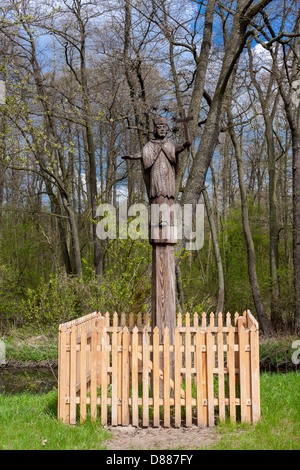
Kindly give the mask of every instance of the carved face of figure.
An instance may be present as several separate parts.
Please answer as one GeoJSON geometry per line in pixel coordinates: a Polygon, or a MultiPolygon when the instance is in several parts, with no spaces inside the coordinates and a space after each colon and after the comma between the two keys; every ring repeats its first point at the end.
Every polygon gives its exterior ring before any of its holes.
{"type": "Polygon", "coordinates": [[[167,124],[163,123],[157,123],[155,126],[154,133],[156,138],[160,138],[161,139],[167,136],[168,128],[167,124]]]}

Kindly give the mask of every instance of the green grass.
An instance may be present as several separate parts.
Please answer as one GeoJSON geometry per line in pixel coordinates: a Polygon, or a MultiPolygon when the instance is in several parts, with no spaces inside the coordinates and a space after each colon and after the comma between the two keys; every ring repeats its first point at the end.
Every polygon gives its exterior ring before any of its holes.
{"type": "Polygon", "coordinates": [[[5,342],[6,348],[6,358],[8,362],[32,363],[45,362],[57,363],[58,355],[58,335],[57,331],[43,331],[38,328],[34,330],[31,326],[28,328],[24,327],[19,329],[11,328],[10,333],[0,339],[5,342]]]}
{"type": "Polygon", "coordinates": [[[109,438],[109,433],[100,426],[99,423],[93,424],[88,420],[83,425],[69,426],[57,421],[57,391],[55,390],[45,395],[40,395],[25,393],[14,395],[0,395],[0,450],[7,450],[96,450],[105,448],[105,439],[109,438]]]}
{"type": "Polygon", "coordinates": [[[300,373],[291,372],[287,374],[271,374],[265,373],[261,375],[261,420],[255,425],[234,424],[228,423],[218,425],[218,430],[221,434],[221,441],[210,449],[223,450],[300,450],[300,373]]]}

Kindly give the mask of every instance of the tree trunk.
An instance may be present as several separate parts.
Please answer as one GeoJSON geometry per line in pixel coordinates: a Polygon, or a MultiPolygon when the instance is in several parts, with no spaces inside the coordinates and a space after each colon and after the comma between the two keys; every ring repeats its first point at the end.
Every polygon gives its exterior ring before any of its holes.
{"type": "Polygon", "coordinates": [[[230,36],[226,38],[225,53],[215,92],[213,97],[199,145],[189,175],[183,196],[183,203],[190,203],[194,205],[194,210],[199,199],[206,177],[207,172],[213,156],[218,141],[223,114],[223,107],[226,94],[226,88],[233,69],[245,45],[250,33],[247,33],[247,28],[250,22],[265,6],[269,4],[272,0],[261,0],[255,5],[252,0],[239,0],[236,5],[230,36]]]}
{"type": "Polygon", "coordinates": [[[233,121],[231,109],[231,99],[228,103],[227,113],[228,117],[229,131],[233,146],[234,146],[238,170],[238,175],[240,191],[242,211],[242,224],[247,248],[248,272],[252,293],[254,303],[259,323],[260,323],[262,330],[265,334],[271,334],[272,330],[271,323],[265,313],[261,298],[257,277],[256,270],[255,252],[249,221],[247,201],[246,187],[244,179],[244,175],[242,159],[241,147],[238,141],[233,125],[233,121]]]}
{"type": "Polygon", "coordinates": [[[292,134],[293,162],[293,252],[294,274],[295,300],[295,330],[297,335],[300,335],[300,134],[299,125],[292,128],[292,134]]]}
{"type": "Polygon", "coordinates": [[[77,277],[81,279],[82,277],[82,266],[81,261],[80,246],[78,230],[75,213],[71,205],[66,196],[62,197],[64,207],[68,215],[70,225],[72,242],[73,247],[74,259],[74,270],[77,277]]]}
{"type": "Polygon", "coordinates": [[[217,232],[216,223],[215,225],[215,220],[207,192],[205,187],[202,192],[204,199],[207,214],[211,232],[212,240],[217,268],[218,274],[218,300],[217,304],[216,313],[223,312],[224,304],[225,287],[224,278],[222,259],[219,247],[217,232]]]}

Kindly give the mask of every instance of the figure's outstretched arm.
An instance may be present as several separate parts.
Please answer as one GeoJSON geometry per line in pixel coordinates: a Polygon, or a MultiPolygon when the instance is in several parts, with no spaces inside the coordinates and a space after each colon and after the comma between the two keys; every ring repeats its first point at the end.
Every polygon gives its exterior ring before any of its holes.
{"type": "Polygon", "coordinates": [[[128,155],[122,156],[121,158],[125,160],[137,160],[141,159],[141,153],[136,153],[138,154],[128,155]]]}
{"type": "Polygon", "coordinates": [[[191,146],[191,142],[189,141],[187,141],[182,144],[177,144],[175,147],[175,151],[177,155],[181,153],[183,151],[191,146]]]}

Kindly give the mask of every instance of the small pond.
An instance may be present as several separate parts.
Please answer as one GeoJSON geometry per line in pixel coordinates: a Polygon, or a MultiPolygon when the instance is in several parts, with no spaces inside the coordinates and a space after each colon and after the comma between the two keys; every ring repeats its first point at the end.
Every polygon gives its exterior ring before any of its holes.
{"type": "Polygon", "coordinates": [[[0,394],[13,394],[22,392],[39,393],[47,393],[57,387],[57,369],[38,368],[36,369],[16,368],[0,367],[0,394]]]}

